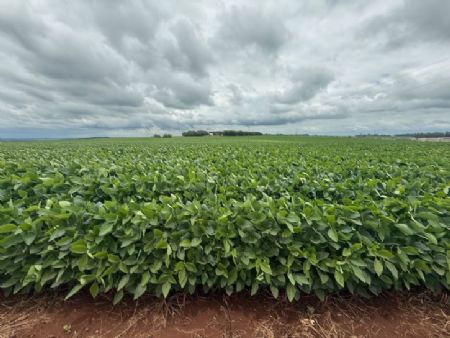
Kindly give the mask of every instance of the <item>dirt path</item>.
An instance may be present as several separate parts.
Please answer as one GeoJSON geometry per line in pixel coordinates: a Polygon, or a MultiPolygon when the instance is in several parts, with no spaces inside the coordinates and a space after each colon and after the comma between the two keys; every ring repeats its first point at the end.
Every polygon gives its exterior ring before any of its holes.
{"type": "Polygon", "coordinates": [[[43,337],[47,338],[72,337],[139,337],[143,338],[158,337],[175,338],[182,337],[263,337],[267,338],[292,337],[450,337],[450,296],[446,294],[439,296],[434,296],[428,293],[401,294],[387,293],[381,296],[367,300],[350,296],[329,298],[322,304],[314,298],[305,296],[299,302],[292,304],[263,295],[252,297],[242,293],[230,297],[219,294],[204,296],[186,297],[182,295],[174,296],[166,302],[152,297],[145,297],[137,302],[127,301],[115,306],[111,305],[111,300],[105,297],[92,300],[89,295],[79,295],[64,303],[62,296],[42,296],[26,299],[22,297],[0,298],[0,337],[43,337]]]}

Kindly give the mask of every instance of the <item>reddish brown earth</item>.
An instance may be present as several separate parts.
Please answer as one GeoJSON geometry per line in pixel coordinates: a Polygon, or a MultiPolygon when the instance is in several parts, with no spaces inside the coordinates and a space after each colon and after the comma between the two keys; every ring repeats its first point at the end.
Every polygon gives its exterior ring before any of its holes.
{"type": "Polygon", "coordinates": [[[113,307],[109,297],[98,297],[95,301],[87,294],[78,295],[67,301],[63,301],[63,296],[45,296],[0,298],[0,337],[43,337],[47,338],[72,337],[139,337],[143,338],[164,337],[170,338],[187,337],[261,337],[268,338],[293,337],[450,337],[450,296],[446,294],[436,296],[429,293],[415,293],[405,294],[389,293],[367,300],[352,296],[332,296],[322,303],[313,297],[305,296],[295,303],[289,303],[284,300],[276,300],[266,295],[250,296],[246,294],[240,294],[229,297],[219,294],[188,297],[181,295],[174,296],[165,301],[151,297],[145,297],[136,302],[127,300],[113,307]]]}

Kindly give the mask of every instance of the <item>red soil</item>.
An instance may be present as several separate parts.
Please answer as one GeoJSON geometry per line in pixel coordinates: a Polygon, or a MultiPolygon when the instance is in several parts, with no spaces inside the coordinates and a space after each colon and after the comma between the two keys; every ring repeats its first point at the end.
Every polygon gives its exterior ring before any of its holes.
{"type": "Polygon", "coordinates": [[[305,296],[295,303],[289,303],[284,300],[277,300],[265,295],[251,297],[246,294],[238,294],[230,297],[219,294],[189,297],[177,295],[165,301],[151,297],[144,297],[137,302],[127,300],[113,307],[110,297],[99,297],[95,300],[84,293],[64,302],[61,296],[34,296],[27,299],[23,297],[0,298],[0,337],[43,337],[47,338],[72,337],[140,337],[144,338],[157,337],[177,338],[188,337],[350,337],[450,337],[450,298],[447,294],[436,296],[425,293],[415,293],[403,294],[386,293],[368,300],[352,296],[330,297],[323,303],[313,297],[305,296]]]}

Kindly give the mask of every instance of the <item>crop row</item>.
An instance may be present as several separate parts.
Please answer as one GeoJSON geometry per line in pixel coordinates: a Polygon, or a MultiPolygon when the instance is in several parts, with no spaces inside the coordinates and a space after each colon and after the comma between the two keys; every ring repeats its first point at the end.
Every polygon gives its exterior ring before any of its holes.
{"type": "Polygon", "coordinates": [[[85,287],[94,296],[101,292],[114,291],[116,303],[127,293],[137,298],[146,292],[166,296],[173,291],[194,292],[198,290],[224,289],[228,294],[248,289],[252,295],[263,287],[269,289],[276,298],[282,289],[290,300],[297,299],[301,293],[313,293],[322,299],[328,293],[345,290],[362,295],[377,294],[386,289],[400,289],[420,285],[436,290],[450,287],[450,201],[449,197],[450,165],[445,159],[449,147],[406,143],[386,142],[380,146],[369,142],[345,142],[333,140],[322,144],[274,143],[194,145],[180,144],[153,146],[144,143],[130,144],[43,144],[4,146],[0,149],[0,288],[7,293],[38,291],[49,288],[70,287],[69,297],[85,287]]]}

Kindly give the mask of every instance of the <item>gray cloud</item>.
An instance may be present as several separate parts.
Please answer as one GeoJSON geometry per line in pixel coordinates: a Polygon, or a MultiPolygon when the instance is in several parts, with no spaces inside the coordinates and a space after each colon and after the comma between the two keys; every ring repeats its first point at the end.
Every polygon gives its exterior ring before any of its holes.
{"type": "Polygon", "coordinates": [[[224,128],[250,128],[267,132],[294,132],[353,134],[363,132],[392,132],[420,130],[444,130],[450,128],[450,51],[447,46],[450,39],[450,3],[446,0],[401,0],[368,2],[265,0],[253,7],[236,1],[214,3],[202,0],[187,3],[171,0],[161,3],[133,0],[126,3],[116,0],[62,2],[54,0],[0,0],[0,135],[15,133],[20,137],[30,135],[104,135],[111,136],[144,135],[163,131],[180,132],[189,128],[219,129],[224,128]]]}
{"type": "Polygon", "coordinates": [[[83,13],[93,17],[93,24],[98,26],[103,36],[107,38],[110,43],[120,51],[125,47],[127,39],[136,39],[144,45],[151,41],[157,31],[163,15],[163,9],[161,9],[150,2],[142,1],[131,1],[127,3],[116,0],[98,0],[89,4],[91,8],[84,8],[83,13]]]}
{"type": "Polygon", "coordinates": [[[223,121],[223,123],[227,125],[250,126],[274,126],[285,125],[291,123],[295,123],[304,121],[319,120],[329,120],[342,119],[348,116],[343,113],[315,113],[311,112],[307,113],[294,111],[288,113],[273,115],[274,114],[268,115],[259,116],[257,118],[250,116],[243,116],[237,119],[232,119],[223,121]]]}
{"type": "Polygon", "coordinates": [[[156,89],[154,94],[154,98],[169,108],[186,109],[191,109],[201,105],[211,106],[213,103],[210,97],[210,83],[206,80],[198,79],[194,80],[192,77],[181,74],[179,76],[170,78],[166,81],[162,81],[156,89]]]}
{"type": "Polygon", "coordinates": [[[293,104],[311,99],[321,90],[327,87],[329,83],[333,80],[334,76],[329,70],[321,68],[310,67],[299,69],[293,72],[291,76],[291,83],[289,87],[276,96],[275,100],[280,103],[287,104],[293,104]]]}
{"type": "Polygon", "coordinates": [[[220,27],[218,34],[222,43],[226,43],[231,48],[259,47],[264,53],[276,53],[283,45],[289,37],[289,33],[284,25],[283,18],[279,16],[268,8],[260,5],[252,7],[246,6],[239,7],[234,5],[219,16],[220,27]]]}
{"type": "Polygon", "coordinates": [[[375,37],[378,39],[377,43],[382,43],[387,49],[403,48],[408,45],[417,43],[419,41],[423,43],[431,41],[440,41],[447,44],[450,39],[450,20],[448,14],[450,11],[450,2],[442,0],[431,0],[427,1],[415,0],[408,0],[399,4],[393,10],[376,15],[363,24],[363,27],[359,34],[359,38],[370,40],[375,37]]]}
{"type": "Polygon", "coordinates": [[[181,19],[176,21],[170,29],[175,39],[176,47],[172,45],[173,47],[166,51],[166,57],[174,68],[184,70],[189,73],[204,77],[207,73],[207,68],[212,62],[212,55],[210,51],[200,35],[197,28],[188,20],[184,18],[181,19]]]}

